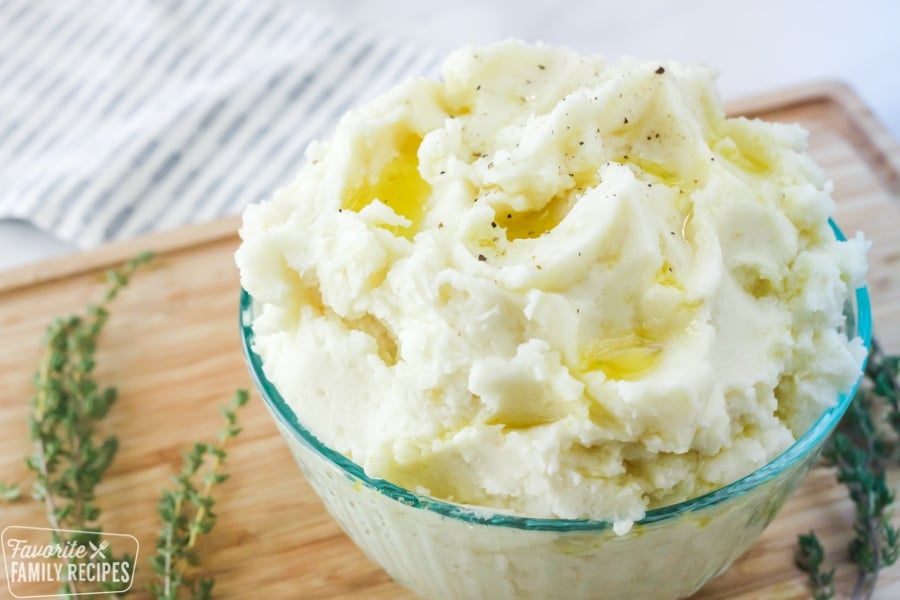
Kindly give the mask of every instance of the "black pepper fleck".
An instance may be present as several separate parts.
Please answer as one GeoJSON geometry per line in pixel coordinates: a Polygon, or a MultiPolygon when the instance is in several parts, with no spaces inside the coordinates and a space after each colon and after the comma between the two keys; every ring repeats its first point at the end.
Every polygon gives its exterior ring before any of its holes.
{"type": "Polygon", "coordinates": [[[546,69],[545,65],[541,64],[538,64],[539,69],[544,70],[546,69]]]}
{"type": "Polygon", "coordinates": [[[492,221],[491,223],[491,227],[494,228],[498,227],[497,226],[496,222],[492,221]]]}
{"type": "Polygon", "coordinates": [[[660,75],[664,73],[665,71],[664,67],[660,66],[656,69],[655,73],[660,75]]]}
{"type": "Polygon", "coordinates": [[[476,91],[480,90],[481,89],[481,85],[480,84],[476,86],[476,91]]]}
{"type": "Polygon", "coordinates": [[[623,124],[628,124],[629,122],[628,118],[626,117],[624,117],[623,124]]]}
{"type": "Polygon", "coordinates": [[[478,255],[478,260],[482,262],[485,262],[487,259],[485,255],[481,254],[478,255]]]}

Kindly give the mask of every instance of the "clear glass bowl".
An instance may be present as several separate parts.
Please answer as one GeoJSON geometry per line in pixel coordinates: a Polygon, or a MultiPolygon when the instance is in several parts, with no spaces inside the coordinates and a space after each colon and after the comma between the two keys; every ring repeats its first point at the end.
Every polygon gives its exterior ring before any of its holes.
{"type": "MultiPolygon", "coordinates": [[[[839,397],[796,443],[764,467],[731,484],[703,496],[648,512],[625,536],[616,535],[607,521],[523,518],[455,504],[416,494],[384,480],[369,478],[360,466],[321,443],[297,418],[277,389],[264,375],[261,358],[253,351],[253,299],[242,289],[240,303],[240,328],[245,357],[258,389],[302,471],[333,517],[364,553],[400,583],[428,599],[580,598],[614,598],[667,599],[687,597],[730,566],[757,538],[815,462],[824,443],[848,407],[856,390],[839,397]]],[[[871,316],[867,288],[859,288],[847,312],[848,334],[861,336],[867,348],[871,338],[871,316]]],[[[835,224],[831,223],[837,238],[845,239],[835,224]]]]}

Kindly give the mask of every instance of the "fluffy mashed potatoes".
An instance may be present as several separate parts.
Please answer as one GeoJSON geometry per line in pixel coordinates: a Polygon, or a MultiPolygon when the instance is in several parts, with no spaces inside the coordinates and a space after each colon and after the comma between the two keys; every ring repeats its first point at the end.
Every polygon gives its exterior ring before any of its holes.
{"type": "Polygon", "coordinates": [[[843,333],[843,308],[851,290],[864,282],[866,241],[837,242],[827,220],[834,206],[824,174],[805,152],[807,133],[799,127],[725,117],[710,69],[667,63],[609,63],[560,49],[512,41],[457,51],[443,65],[443,81],[420,79],[407,82],[342,118],[330,142],[310,145],[306,167],[272,201],[246,209],[237,259],[243,285],[261,307],[253,327],[266,372],[306,426],[323,442],[363,466],[368,474],[441,499],[530,516],[612,520],[622,532],[651,509],[702,494],[742,477],[774,458],[859,378],[865,348],[843,333]]]}

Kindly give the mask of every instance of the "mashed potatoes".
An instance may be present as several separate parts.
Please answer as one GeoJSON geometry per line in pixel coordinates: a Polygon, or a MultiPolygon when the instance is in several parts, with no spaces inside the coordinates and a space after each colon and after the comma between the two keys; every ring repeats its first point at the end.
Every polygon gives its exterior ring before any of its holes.
{"type": "Polygon", "coordinates": [[[457,51],[443,65],[443,81],[412,80],[343,117],[330,142],[310,145],[307,166],[272,201],[246,209],[237,259],[243,284],[262,308],[253,328],[266,373],[317,438],[363,466],[368,474],[435,497],[530,516],[612,520],[622,532],[649,510],[716,489],[757,469],[788,447],[821,411],[855,383],[865,351],[860,341],[842,334],[843,308],[852,289],[863,283],[866,241],[838,242],[827,221],[834,207],[824,175],[805,152],[806,132],[798,127],[725,117],[709,69],[665,63],[610,63],[558,49],[512,41],[457,51]]]}

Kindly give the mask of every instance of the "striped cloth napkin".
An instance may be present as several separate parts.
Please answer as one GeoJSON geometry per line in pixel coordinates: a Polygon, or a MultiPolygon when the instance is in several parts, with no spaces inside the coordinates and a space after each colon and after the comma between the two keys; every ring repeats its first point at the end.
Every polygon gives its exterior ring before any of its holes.
{"type": "Polygon", "coordinates": [[[306,144],[325,135],[344,111],[407,76],[435,71],[438,62],[434,54],[303,11],[299,3],[275,0],[0,0],[0,218],[19,218],[80,247],[238,212],[248,203],[267,199],[277,187],[286,183],[301,165],[306,144]]]}

